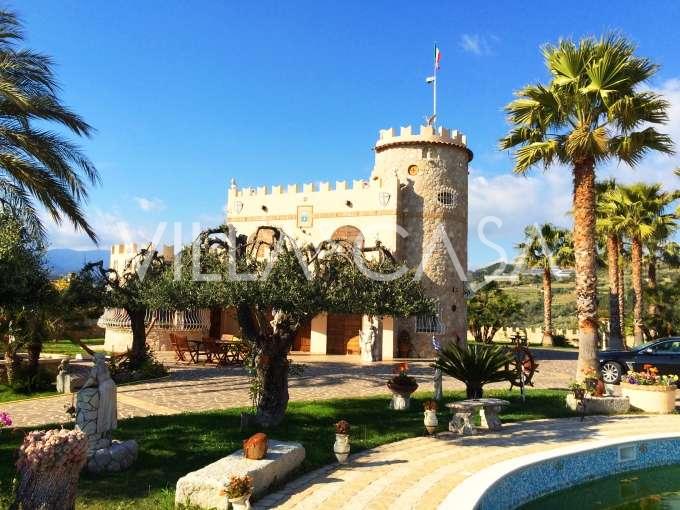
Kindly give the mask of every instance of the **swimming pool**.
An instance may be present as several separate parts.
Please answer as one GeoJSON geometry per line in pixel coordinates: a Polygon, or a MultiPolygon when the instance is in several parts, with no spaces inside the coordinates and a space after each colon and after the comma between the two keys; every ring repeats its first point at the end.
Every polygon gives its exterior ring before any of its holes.
{"type": "Polygon", "coordinates": [[[580,510],[661,510],[680,509],[680,465],[674,465],[623,473],[603,479],[587,483],[538,499],[520,507],[521,510],[572,510],[576,507],[580,510]]]}
{"type": "MultiPolygon", "coordinates": [[[[601,440],[587,440],[580,444],[510,459],[491,466],[466,479],[451,492],[439,507],[440,509],[479,510],[512,510],[520,508],[542,509],[563,508],[585,510],[590,507],[584,506],[585,497],[583,492],[592,481],[599,480],[617,486],[616,477],[624,483],[629,483],[625,474],[651,468],[667,469],[672,474],[680,472],[680,433],[672,433],[628,436],[601,440]],[[569,489],[572,498],[567,506],[549,506],[561,504],[562,495],[548,500],[547,495],[562,491],[561,495],[569,489]],[[539,498],[543,498],[533,506],[527,506],[539,498]],[[613,481],[603,479],[611,475],[615,477],[613,481]]],[[[668,498],[674,497],[671,493],[680,488],[680,483],[651,491],[647,495],[657,499],[662,493],[668,498]]],[[[680,508],[667,505],[663,507],[652,506],[643,508],[680,508]]],[[[595,506],[591,508],[619,508],[615,506],[595,506]]]]}

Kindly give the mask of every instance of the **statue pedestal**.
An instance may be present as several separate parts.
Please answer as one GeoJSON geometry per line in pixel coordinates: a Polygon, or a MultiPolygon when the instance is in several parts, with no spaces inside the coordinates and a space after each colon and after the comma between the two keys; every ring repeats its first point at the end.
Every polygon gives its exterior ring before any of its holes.
{"type": "Polygon", "coordinates": [[[111,379],[105,364],[97,360],[92,373],[84,388],[77,393],[76,404],[76,428],[86,434],[88,443],[86,469],[92,473],[117,472],[127,468],[137,459],[138,447],[136,440],[121,441],[111,440],[111,431],[117,427],[117,409],[116,388],[114,383],[111,379]]]}

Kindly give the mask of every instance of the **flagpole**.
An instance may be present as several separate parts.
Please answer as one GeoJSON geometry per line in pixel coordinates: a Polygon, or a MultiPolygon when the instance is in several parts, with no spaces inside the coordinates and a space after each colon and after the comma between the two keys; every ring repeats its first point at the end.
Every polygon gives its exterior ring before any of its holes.
{"type": "Polygon", "coordinates": [[[434,68],[434,72],[433,77],[434,75],[433,88],[433,126],[436,121],[437,109],[437,70],[436,51],[437,47],[435,42],[435,49],[434,68]]]}

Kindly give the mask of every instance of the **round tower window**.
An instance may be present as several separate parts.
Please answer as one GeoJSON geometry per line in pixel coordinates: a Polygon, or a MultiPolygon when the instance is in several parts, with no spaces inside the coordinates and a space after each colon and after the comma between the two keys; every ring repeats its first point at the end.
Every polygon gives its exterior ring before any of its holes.
{"type": "Polygon", "coordinates": [[[444,207],[451,208],[455,207],[457,202],[457,193],[454,189],[446,188],[447,189],[442,189],[437,192],[437,200],[439,204],[444,207]]]}
{"type": "Polygon", "coordinates": [[[408,174],[412,176],[416,176],[417,175],[419,170],[417,166],[418,165],[410,165],[408,168],[408,174]]]}

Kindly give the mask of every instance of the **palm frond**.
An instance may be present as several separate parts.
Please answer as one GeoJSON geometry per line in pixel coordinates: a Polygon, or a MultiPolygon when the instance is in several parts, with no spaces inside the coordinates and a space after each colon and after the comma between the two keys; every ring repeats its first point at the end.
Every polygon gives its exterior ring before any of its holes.
{"type": "Polygon", "coordinates": [[[609,141],[609,151],[619,159],[631,166],[638,164],[649,151],[656,151],[668,154],[674,154],[674,148],[672,140],[669,135],[659,133],[653,126],[640,131],[612,137],[609,141]]]}

